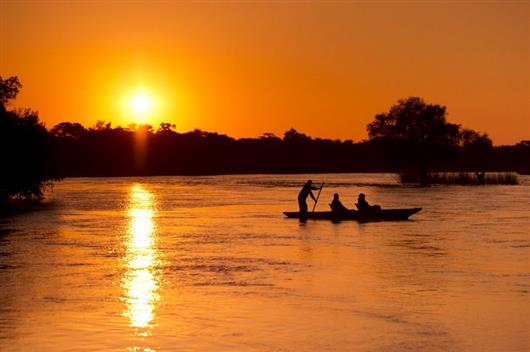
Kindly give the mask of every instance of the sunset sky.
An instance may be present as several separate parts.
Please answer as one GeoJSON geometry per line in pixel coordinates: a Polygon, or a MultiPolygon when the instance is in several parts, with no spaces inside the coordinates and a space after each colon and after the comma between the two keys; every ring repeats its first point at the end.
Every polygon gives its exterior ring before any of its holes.
{"type": "Polygon", "coordinates": [[[118,126],[143,121],[157,126],[162,121],[174,123],[179,132],[197,128],[238,137],[255,137],[269,131],[279,135],[291,127],[313,136],[358,140],[367,138],[365,126],[377,113],[385,111],[400,98],[419,96],[448,107],[450,121],[490,134],[495,144],[512,144],[530,137],[530,1],[477,2],[402,2],[390,1],[368,2],[261,2],[235,3],[205,2],[199,3],[171,2],[83,1],[61,2],[0,0],[0,76],[18,75],[24,87],[15,105],[36,109],[49,128],[61,121],[74,121],[93,126],[97,120],[107,120],[118,126]]]}

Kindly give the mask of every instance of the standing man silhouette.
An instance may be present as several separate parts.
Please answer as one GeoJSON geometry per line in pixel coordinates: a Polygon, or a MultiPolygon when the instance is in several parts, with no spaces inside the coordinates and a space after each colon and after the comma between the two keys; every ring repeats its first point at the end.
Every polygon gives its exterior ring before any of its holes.
{"type": "Polygon", "coordinates": [[[316,201],[315,197],[312,192],[312,190],[317,190],[320,188],[312,186],[312,180],[308,180],[304,185],[300,191],[298,196],[298,200],[300,215],[300,219],[305,220],[307,216],[307,211],[308,209],[306,201],[307,197],[309,196],[315,201],[316,201]]]}

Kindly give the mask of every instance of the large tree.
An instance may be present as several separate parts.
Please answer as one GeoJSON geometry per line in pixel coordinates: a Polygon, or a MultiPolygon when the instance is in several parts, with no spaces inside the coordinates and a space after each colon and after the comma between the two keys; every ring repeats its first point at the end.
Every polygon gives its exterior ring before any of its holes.
{"type": "Polygon", "coordinates": [[[458,124],[449,123],[446,118],[447,114],[446,107],[435,104],[429,104],[419,97],[411,97],[400,100],[385,113],[377,114],[374,121],[367,125],[367,129],[370,139],[382,141],[387,147],[387,153],[406,178],[413,181],[426,182],[430,166],[434,160],[446,159],[455,155],[455,148],[459,145],[461,138],[460,128],[458,124]]]}
{"type": "Polygon", "coordinates": [[[449,123],[446,119],[447,114],[446,107],[434,104],[428,104],[422,99],[418,97],[411,97],[409,98],[400,100],[386,113],[377,114],[374,121],[367,125],[368,134],[370,138],[376,138],[380,137],[405,140],[417,143],[444,145],[457,145],[460,140],[460,125],[449,123]]]}

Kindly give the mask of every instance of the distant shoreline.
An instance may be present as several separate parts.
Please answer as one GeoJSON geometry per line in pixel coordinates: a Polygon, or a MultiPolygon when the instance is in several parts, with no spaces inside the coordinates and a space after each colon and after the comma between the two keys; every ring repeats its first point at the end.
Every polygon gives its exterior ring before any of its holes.
{"type": "MultiPolygon", "coordinates": [[[[301,172],[259,172],[237,173],[239,172],[232,173],[228,172],[224,173],[203,173],[163,174],[140,174],[118,175],[92,175],[88,176],[82,175],[68,176],[64,176],[63,179],[78,178],[123,178],[146,177],[160,177],[183,176],[193,177],[210,176],[235,176],[242,175],[240,176],[253,175],[306,175],[337,174],[386,174],[399,175],[399,171],[313,171],[305,171],[301,172]]],[[[498,171],[486,171],[486,173],[496,174],[501,173],[511,173],[523,176],[530,176],[530,173],[523,173],[515,171],[509,171],[502,170],[498,171]]],[[[472,173],[472,171],[454,171],[437,170],[434,173],[472,173]]]]}

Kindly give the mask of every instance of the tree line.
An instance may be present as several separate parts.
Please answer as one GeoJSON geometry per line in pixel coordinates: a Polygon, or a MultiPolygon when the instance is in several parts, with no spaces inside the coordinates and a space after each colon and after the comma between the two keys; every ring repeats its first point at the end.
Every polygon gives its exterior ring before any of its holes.
{"type": "Polygon", "coordinates": [[[515,171],[525,173],[530,172],[530,141],[524,141],[512,146],[493,146],[488,136],[448,122],[446,118],[446,107],[425,103],[421,98],[413,97],[398,101],[388,112],[376,115],[373,122],[367,125],[368,140],[357,142],[350,140],[335,140],[311,137],[292,128],[279,137],[268,132],[257,138],[235,138],[222,134],[196,130],[184,133],[177,132],[174,125],[162,122],[157,128],[147,125],[113,126],[108,122],[99,121],[95,126],[87,127],[75,122],[62,122],[48,130],[39,119],[37,113],[30,110],[15,110],[7,108],[9,101],[15,98],[22,87],[16,76],[3,80],[0,76],[0,133],[3,170],[0,179],[0,200],[15,196],[40,197],[44,186],[54,180],[66,177],[179,175],[198,175],[264,173],[378,172],[407,173],[420,182],[425,175],[433,171],[515,171]]]}

